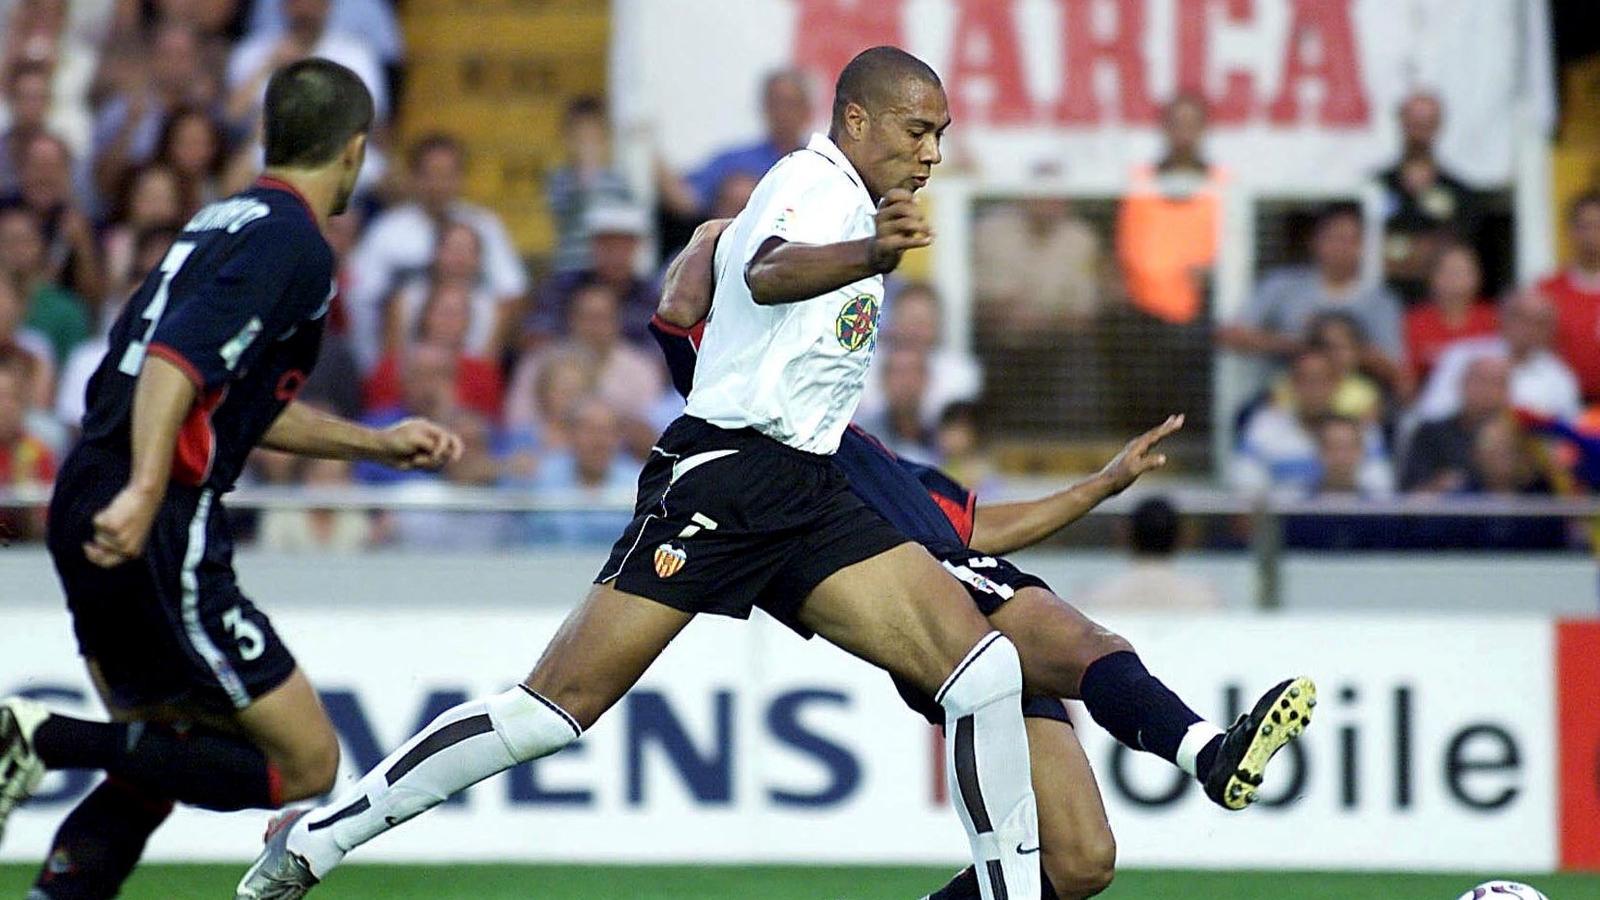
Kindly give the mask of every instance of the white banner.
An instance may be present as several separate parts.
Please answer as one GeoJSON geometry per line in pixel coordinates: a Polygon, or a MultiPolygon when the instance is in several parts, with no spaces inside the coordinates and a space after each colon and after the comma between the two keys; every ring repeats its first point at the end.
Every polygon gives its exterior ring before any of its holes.
{"type": "Polygon", "coordinates": [[[1211,155],[1248,185],[1279,190],[1344,190],[1394,161],[1399,146],[1393,112],[1399,99],[1414,88],[1434,89],[1446,103],[1446,118],[1440,151],[1445,165],[1475,183],[1504,185],[1512,175],[1514,136],[1526,121],[1549,124],[1552,100],[1548,26],[1542,0],[844,0],[616,0],[611,93],[624,133],[653,132],[658,151],[677,166],[695,167],[718,149],[760,138],[758,87],[765,72],[795,64],[813,74],[819,128],[827,116],[833,80],[854,53],[877,44],[896,44],[924,58],[940,72],[950,95],[955,123],[947,138],[948,169],[968,165],[990,177],[1020,178],[1049,162],[1076,185],[1121,186],[1131,163],[1150,161],[1160,152],[1155,127],[1160,105],[1180,88],[1201,93],[1212,108],[1211,155]]]}
{"type": "MultiPolygon", "coordinates": [[[[1302,748],[1278,762],[1260,805],[1244,814],[1223,813],[1166,763],[1121,749],[1084,716],[1078,722],[1127,866],[1492,869],[1532,872],[1555,865],[1554,710],[1551,625],[1544,620],[1222,616],[1142,618],[1111,622],[1134,641],[1151,667],[1199,709],[1221,721],[1279,677],[1301,671],[1318,678],[1324,699],[1302,748]]],[[[410,822],[359,853],[364,860],[958,862],[966,849],[955,815],[938,798],[935,735],[901,705],[886,677],[818,641],[802,642],[768,619],[748,623],[706,618],[691,626],[630,696],[571,750],[477,786],[463,799],[410,822]]],[[[560,620],[554,612],[494,608],[362,608],[287,610],[277,623],[323,695],[344,740],[345,779],[374,763],[438,711],[470,695],[500,689],[522,676],[560,620]]],[[[64,614],[25,608],[8,615],[0,691],[28,690],[63,708],[96,713],[75,658],[64,614]]],[[[169,860],[244,859],[254,853],[266,814],[178,811],[150,843],[150,857],[169,860]]],[[[95,779],[86,773],[56,774],[47,779],[37,801],[12,818],[0,859],[40,860],[55,826],[95,779]]]]}

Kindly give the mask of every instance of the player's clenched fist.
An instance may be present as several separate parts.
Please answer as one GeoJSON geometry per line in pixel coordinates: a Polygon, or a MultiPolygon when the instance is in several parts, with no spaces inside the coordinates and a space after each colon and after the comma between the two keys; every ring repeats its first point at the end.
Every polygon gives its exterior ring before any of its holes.
{"type": "Polygon", "coordinates": [[[119,492],[113,500],[93,518],[94,538],[83,545],[85,556],[92,563],[103,568],[112,568],[134,559],[142,553],[154,518],[161,503],[161,495],[129,485],[119,492]]]}
{"type": "Polygon", "coordinates": [[[416,469],[436,469],[460,459],[463,447],[461,438],[452,431],[425,419],[410,418],[389,427],[382,432],[383,461],[394,468],[405,470],[416,469]]]}
{"type": "Polygon", "coordinates": [[[880,200],[874,217],[876,230],[868,245],[869,263],[874,272],[886,273],[896,268],[904,252],[911,249],[930,246],[932,242],[932,232],[921,210],[914,201],[911,191],[901,188],[895,188],[888,191],[880,200]]]}

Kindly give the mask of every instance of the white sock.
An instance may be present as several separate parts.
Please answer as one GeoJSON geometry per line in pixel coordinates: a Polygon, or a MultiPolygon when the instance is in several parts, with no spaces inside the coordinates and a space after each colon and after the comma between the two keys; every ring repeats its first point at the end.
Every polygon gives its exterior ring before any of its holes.
{"type": "Polygon", "coordinates": [[[1021,709],[1022,676],[1018,654],[1013,644],[999,632],[990,632],[972,648],[935,696],[946,712],[947,774],[952,802],[968,834],[982,898],[1033,898],[1041,895],[1039,840],[1026,731],[1021,709]]]}
{"type": "Polygon", "coordinates": [[[1201,778],[1197,771],[1197,757],[1211,740],[1223,734],[1222,728],[1203,720],[1190,725],[1181,740],[1175,756],[1176,765],[1192,777],[1201,778]]]}
{"type": "Polygon", "coordinates": [[[575,720],[553,703],[520,685],[510,690],[484,699],[474,699],[444,712],[359,781],[353,789],[297,820],[286,842],[289,849],[305,858],[317,878],[324,878],[350,850],[447,799],[455,793],[518,764],[554,753],[582,735],[575,720]]]}

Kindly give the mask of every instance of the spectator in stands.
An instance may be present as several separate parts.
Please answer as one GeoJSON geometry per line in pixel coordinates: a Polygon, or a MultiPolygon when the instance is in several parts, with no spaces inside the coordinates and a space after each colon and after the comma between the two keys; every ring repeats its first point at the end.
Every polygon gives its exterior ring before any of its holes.
{"type": "MultiPolygon", "coordinates": [[[[398,398],[371,410],[361,419],[364,424],[377,428],[385,428],[411,417],[421,417],[442,423],[456,411],[457,356],[448,348],[434,344],[418,343],[405,348],[402,365],[398,366],[401,388],[398,398]]],[[[399,471],[377,464],[363,461],[355,464],[353,474],[356,482],[372,484],[388,484],[419,479],[436,479],[439,474],[417,470],[399,471]]]]}
{"type": "Polygon", "coordinates": [[[932,463],[938,458],[933,445],[934,433],[923,413],[930,385],[929,358],[925,351],[912,346],[895,346],[885,347],[879,355],[882,364],[877,373],[882,384],[883,407],[876,416],[859,418],[863,425],[898,455],[917,462],[932,463]]]}
{"type": "Polygon", "coordinates": [[[6,84],[6,107],[9,119],[6,129],[0,136],[0,195],[8,195],[19,191],[20,163],[24,149],[32,138],[47,131],[51,100],[51,74],[48,68],[38,64],[22,64],[11,68],[6,84]]]}
{"type": "Polygon", "coordinates": [[[438,246],[429,269],[409,277],[387,303],[386,350],[391,352],[416,331],[429,298],[442,288],[465,294],[470,300],[465,332],[461,349],[469,355],[492,361],[498,360],[503,343],[500,336],[516,306],[490,290],[484,279],[483,242],[477,230],[463,221],[445,223],[439,231],[438,246]]]}
{"type": "Polygon", "coordinates": [[[632,192],[626,180],[613,165],[611,153],[611,133],[602,101],[592,96],[581,96],[568,103],[562,124],[566,164],[548,174],[545,183],[546,198],[556,226],[557,240],[553,265],[557,272],[581,271],[591,267],[589,240],[585,225],[589,211],[599,205],[629,205],[633,202],[632,192]]]}
{"type": "MultiPolygon", "coordinates": [[[[924,426],[932,426],[951,403],[976,400],[982,388],[983,369],[971,354],[945,347],[942,304],[933,287],[923,281],[903,284],[885,305],[879,336],[883,348],[909,348],[923,353],[928,361],[928,385],[921,414],[924,426]]],[[[885,406],[884,384],[876,371],[882,368],[884,356],[880,355],[874,359],[857,412],[858,419],[878,418],[885,406]]]]}
{"type": "Polygon", "coordinates": [[[267,79],[279,67],[308,56],[322,57],[341,64],[355,72],[372,94],[376,120],[380,125],[389,119],[387,77],[371,44],[365,35],[329,27],[330,0],[283,0],[283,33],[254,33],[235,47],[228,64],[228,84],[227,119],[241,131],[249,131],[264,95],[267,79]]]}
{"type": "MultiPolygon", "coordinates": [[[[1033,334],[1034,339],[1064,330],[1079,331],[1099,312],[1104,301],[1104,264],[1100,238],[1066,198],[1034,198],[996,204],[978,218],[973,234],[974,290],[981,327],[999,341],[1033,334]]],[[[1048,170],[1036,173],[1049,178],[1048,170]]]]}
{"type": "Polygon", "coordinates": [[[599,205],[590,209],[586,221],[586,231],[590,244],[591,268],[581,271],[555,274],[538,289],[533,312],[525,323],[523,345],[536,347],[560,335],[569,318],[568,307],[580,287],[594,284],[604,285],[618,299],[622,333],[628,342],[642,346],[653,346],[647,327],[658,300],[658,290],[652,283],[638,275],[636,266],[643,239],[649,230],[644,211],[633,207],[599,205]]]}
{"type": "Polygon", "coordinates": [[[639,464],[622,452],[622,435],[617,414],[604,399],[592,396],[575,401],[569,414],[570,448],[547,453],[532,479],[505,479],[502,483],[514,487],[530,487],[538,491],[557,492],[587,504],[601,505],[609,501],[620,508],[608,512],[580,511],[523,514],[515,530],[522,542],[607,543],[628,523],[628,505],[638,477],[639,464]]]}
{"type": "Polygon", "coordinates": [[[1222,346],[1244,353],[1282,359],[1296,353],[1310,320],[1321,311],[1342,311],[1359,321],[1372,346],[1361,367],[1383,382],[1395,383],[1403,353],[1400,300],[1387,287],[1361,283],[1361,257],[1363,225],[1359,206],[1342,203],[1329,206],[1319,214],[1312,241],[1313,266],[1290,266],[1268,273],[1257,287],[1240,319],[1217,333],[1222,346]]]}
{"type": "MultiPolygon", "coordinates": [[[[1344,312],[1323,312],[1314,317],[1308,329],[1307,345],[1326,354],[1333,366],[1337,386],[1331,408],[1335,415],[1352,418],[1367,425],[1379,421],[1383,414],[1383,394],[1377,385],[1360,370],[1360,362],[1370,352],[1360,322],[1344,312]]],[[[1279,391],[1293,391],[1286,381],[1280,383],[1279,391]]]]}
{"type": "Polygon", "coordinates": [[[86,151],[91,123],[87,96],[99,61],[98,47],[109,25],[110,4],[103,2],[65,2],[61,0],[18,0],[0,4],[0,84],[8,83],[11,71],[19,67],[38,66],[50,73],[52,102],[49,118],[50,131],[66,141],[72,155],[86,151]]]}
{"type": "Polygon", "coordinates": [[[1406,299],[1420,298],[1427,287],[1426,280],[1442,243],[1453,238],[1471,243],[1475,237],[1481,210],[1474,190],[1443,168],[1435,156],[1435,146],[1442,123],[1443,109],[1438,95],[1418,90],[1403,99],[1397,111],[1403,147],[1397,165],[1379,174],[1387,209],[1384,225],[1384,256],[1386,280],[1406,299]]]}
{"type": "Polygon", "coordinates": [[[734,173],[723,179],[718,189],[710,211],[712,219],[732,218],[738,215],[745,207],[759,182],[758,177],[745,173],[734,173]]]}
{"type": "Polygon", "coordinates": [[[383,302],[408,278],[427,269],[438,251],[440,225],[451,220],[471,224],[481,241],[483,273],[488,289],[501,304],[518,304],[528,288],[526,270],[500,218],[493,210],[463,201],[465,154],[462,146],[454,137],[438,133],[427,136],[414,145],[408,159],[414,200],[388,210],[373,219],[350,261],[349,309],[353,347],[363,367],[371,368],[382,351],[383,302]]]}
{"type": "Polygon", "coordinates": [[[1505,357],[1489,355],[1475,358],[1468,363],[1463,376],[1460,409],[1454,416],[1420,424],[1410,441],[1402,470],[1401,489],[1406,492],[1449,493],[1461,490],[1466,486],[1471,465],[1472,450],[1478,432],[1487,422],[1509,415],[1511,408],[1509,400],[1510,363],[1505,357]]]}
{"type": "Polygon", "coordinates": [[[26,298],[26,312],[22,323],[46,337],[50,343],[50,362],[52,366],[66,359],[74,347],[90,337],[89,318],[84,304],[78,297],[53,282],[47,269],[46,248],[38,217],[28,206],[12,206],[0,209],[0,273],[11,277],[26,298]]]}
{"type": "Polygon", "coordinates": [[[149,40],[148,55],[132,69],[137,82],[112,95],[100,109],[95,121],[92,154],[94,182],[101,197],[112,198],[118,193],[131,170],[155,160],[170,118],[183,108],[210,108],[217,101],[219,85],[206,68],[201,51],[201,39],[194,26],[175,20],[164,20],[154,28],[149,40]]]}
{"type": "Polygon", "coordinates": [[[510,437],[509,443],[523,452],[522,475],[534,472],[538,452],[571,447],[569,428],[572,407],[580,400],[593,392],[595,380],[588,353],[574,346],[566,345],[546,350],[539,361],[520,364],[512,382],[504,418],[510,437]],[[527,382],[531,376],[531,391],[527,382]]]}
{"type": "MultiPolygon", "coordinates": [[[[13,361],[0,364],[0,489],[45,488],[53,481],[55,473],[55,458],[47,445],[24,426],[28,407],[28,378],[22,366],[13,361]]],[[[45,511],[42,507],[29,510],[8,509],[0,508],[0,541],[27,540],[43,535],[45,511]]]]}
{"type": "Polygon", "coordinates": [[[940,469],[949,474],[970,491],[981,494],[995,488],[995,468],[992,458],[986,451],[982,432],[979,426],[977,404],[972,402],[955,402],[946,406],[940,416],[935,437],[936,451],[940,469]]]}
{"type": "Polygon", "coordinates": [[[1201,148],[1208,119],[1205,101],[1197,95],[1183,94],[1168,103],[1161,122],[1166,146],[1163,156],[1154,166],[1145,165],[1134,168],[1129,191],[1119,208],[1116,230],[1117,253],[1130,303],[1135,308],[1164,321],[1182,326],[1193,322],[1201,315],[1211,270],[1215,260],[1222,197],[1228,182],[1228,173],[1206,159],[1201,148]]]}
{"type": "Polygon", "coordinates": [[[224,196],[223,177],[228,158],[226,139],[222,124],[201,108],[185,108],[174,111],[168,119],[159,139],[156,160],[171,169],[179,180],[184,207],[184,218],[188,218],[202,206],[224,196]]]}
{"type": "Polygon", "coordinates": [[[1504,496],[1551,493],[1551,486],[1526,448],[1516,424],[1509,416],[1488,420],[1477,432],[1473,441],[1469,475],[1464,489],[1466,493],[1504,496]]]}
{"type": "Polygon", "coordinates": [[[112,207],[111,226],[105,230],[102,240],[109,289],[108,300],[122,300],[130,290],[130,280],[143,277],[144,271],[135,272],[135,259],[140,236],[152,230],[181,227],[186,218],[181,186],[176,175],[170,168],[153,163],[131,172],[112,207]]]}
{"type": "MultiPolygon", "coordinates": [[[[1333,405],[1338,386],[1337,370],[1326,353],[1306,348],[1293,358],[1290,369],[1290,390],[1254,412],[1245,422],[1229,472],[1229,480],[1235,489],[1254,493],[1283,488],[1305,491],[1313,490],[1321,471],[1315,430],[1322,420],[1335,414],[1333,405]]],[[[1363,443],[1366,450],[1365,469],[1387,468],[1382,439],[1376,428],[1368,424],[1363,430],[1363,443]]],[[[1361,476],[1376,483],[1382,473],[1361,476]]]]}
{"type": "Polygon", "coordinates": [[[1556,347],[1560,356],[1576,372],[1584,398],[1591,403],[1600,403],[1600,275],[1600,190],[1591,190],[1572,201],[1567,214],[1568,232],[1572,254],[1570,265],[1540,281],[1537,288],[1553,302],[1557,310],[1556,347]]]}
{"type": "Polygon", "coordinates": [[[1393,494],[1393,474],[1387,465],[1371,465],[1366,445],[1365,422],[1345,416],[1333,415],[1324,418],[1317,424],[1316,432],[1319,474],[1311,493],[1321,495],[1353,495],[1365,497],[1381,497],[1393,494]]]}
{"type": "Polygon", "coordinates": [[[33,136],[25,146],[19,176],[19,190],[14,198],[31,208],[38,217],[46,247],[44,258],[46,276],[91,304],[98,304],[105,296],[105,284],[98,243],[91,218],[85,211],[85,205],[74,195],[71,153],[64,142],[50,133],[33,136]]]}
{"type": "Polygon", "coordinates": [[[571,300],[568,316],[568,340],[537,350],[525,351],[513,374],[505,413],[507,425],[531,426],[539,419],[551,419],[555,411],[541,408],[535,395],[545,366],[556,357],[574,353],[582,362],[593,392],[611,406],[619,416],[627,447],[642,459],[658,433],[651,423],[652,408],[667,386],[657,357],[624,340],[620,322],[616,292],[604,283],[594,282],[579,287],[571,300]]]}
{"type": "MultiPolygon", "coordinates": [[[[418,509],[391,513],[383,517],[381,529],[393,543],[406,547],[423,547],[434,549],[478,550],[494,547],[503,541],[508,527],[507,515],[497,512],[461,512],[418,509]]],[[[448,464],[438,473],[428,473],[425,479],[415,479],[407,484],[410,491],[428,491],[436,487],[481,489],[493,485],[499,477],[499,464],[492,452],[490,426],[483,418],[465,410],[456,409],[448,412],[440,423],[462,437],[462,452],[460,458],[448,464]]]]}
{"type": "Polygon", "coordinates": [[[29,372],[38,374],[30,381],[29,406],[46,406],[49,402],[49,393],[54,377],[53,351],[47,337],[23,323],[26,307],[24,296],[15,279],[0,270],[0,357],[19,367],[26,366],[29,372]]]}
{"type": "MultiPolygon", "coordinates": [[[[370,44],[372,50],[386,67],[397,67],[403,60],[405,53],[404,37],[396,13],[395,4],[389,0],[337,0],[331,7],[326,27],[332,32],[360,36],[370,44]]],[[[248,33],[251,38],[269,39],[282,36],[288,27],[288,8],[293,0],[253,0],[249,5],[248,33]]],[[[212,0],[213,5],[232,5],[233,0],[212,0]]]]}
{"type": "Polygon", "coordinates": [[[724,181],[734,175],[761,177],[783,156],[804,146],[808,138],[807,130],[813,121],[809,85],[803,71],[783,68],[767,74],[762,85],[762,112],[766,132],[761,140],[719,152],[700,168],[681,178],[661,164],[657,171],[658,190],[663,204],[673,215],[697,222],[706,218],[713,200],[724,181]]]}
{"type": "Polygon", "coordinates": [[[1407,310],[1405,321],[1407,356],[1413,382],[1419,384],[1426,380],[1441,353],[1451,344],[1461,339],[1491,336],[1499,332],[1498,314],[1494,306],[1482,299],[1482,272],[1476,252],[1467,244],[1451,241],[1443,244],[1436,254],[1428,281],[1428,301],[1407,310]]]}
{"type": "Polygon", "coordinates": [[[473,354],[467,344],[471,327],[472,299],[469,286],[458,282],[441,281],[435,284],[418,318],[412,341],[399,342],[374,370],[366,386],[367,409],[381,409],[392,405],[402,397],[404,377],[400,369],[409,345],[436,347],[449,353],[452,359],[453,397],[458,405],[492,422],[497,420],[503,403],[503,385],[499,366],[495,361],[473,354]]]}
{"type": "Polygon", "coordinates": [[[1183,522],[1176,508],[1164,497],[1150,497],[1138,503],[1130,514],[1124,534],[1131,556],[1130,564],[1121,572],[1095,583],[1075,599],[1076,604],[1087,610],[1102,611],[1129,610],[1206,612],[1222,609],[1223,601],[1215,586],[1207,578],[1178,571],[1172,562],[1183,541],[1183,522]]]}
{"type": "MultiPolygon", "coordinates": [[[[262,512],[259,524],[259,542],[263,548],[282,553],[326,552],[349,553],[366,549],[375,538],[372,517],[364,510],[319,508],[295,509],[273,508],[262,512]]],[[[348,486],[351,482],[351,465],[348,461],[323,459],[294,459],[298,483],[313,489],[328,489],[348,486]]]]}
{"type": "Polygon", "coordinates": [[[1574,418],[1582,407],[1577,379],[1570,368],[1552,351],[1556,314],[1551,302],[1536,290],[1526,290],[1512,296],[1500,311],[1501,333],[1496,337],[1468,339],[1456,342],[1439,357],[1432,375],[1412,409],[1412,415],[1420,422],[1453,416],[1461,407],[1463,375],[1473,358],[1495,355],[1510,360],[1510,403],[1515,407],[1563,419],[1574,418]]]}

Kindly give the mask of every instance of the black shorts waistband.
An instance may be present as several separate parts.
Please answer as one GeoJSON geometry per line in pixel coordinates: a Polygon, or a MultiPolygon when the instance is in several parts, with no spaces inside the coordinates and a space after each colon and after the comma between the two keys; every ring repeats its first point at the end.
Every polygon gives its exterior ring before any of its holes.
{"type": "MultiPolygon", "coordinates": [[[[787,455],[794,459],[810,464],[820,466],[833,464],[833,454],[819,454],[799,449],[769,436],[752,427],[745,427],[734,429],[726,428],[685,413],[677,420],[698,433],[722,436],[730,436],[741,442],[757,444],[787,455]]],[[[673,430],[670,425],[668,431],[673,430]]]]}

